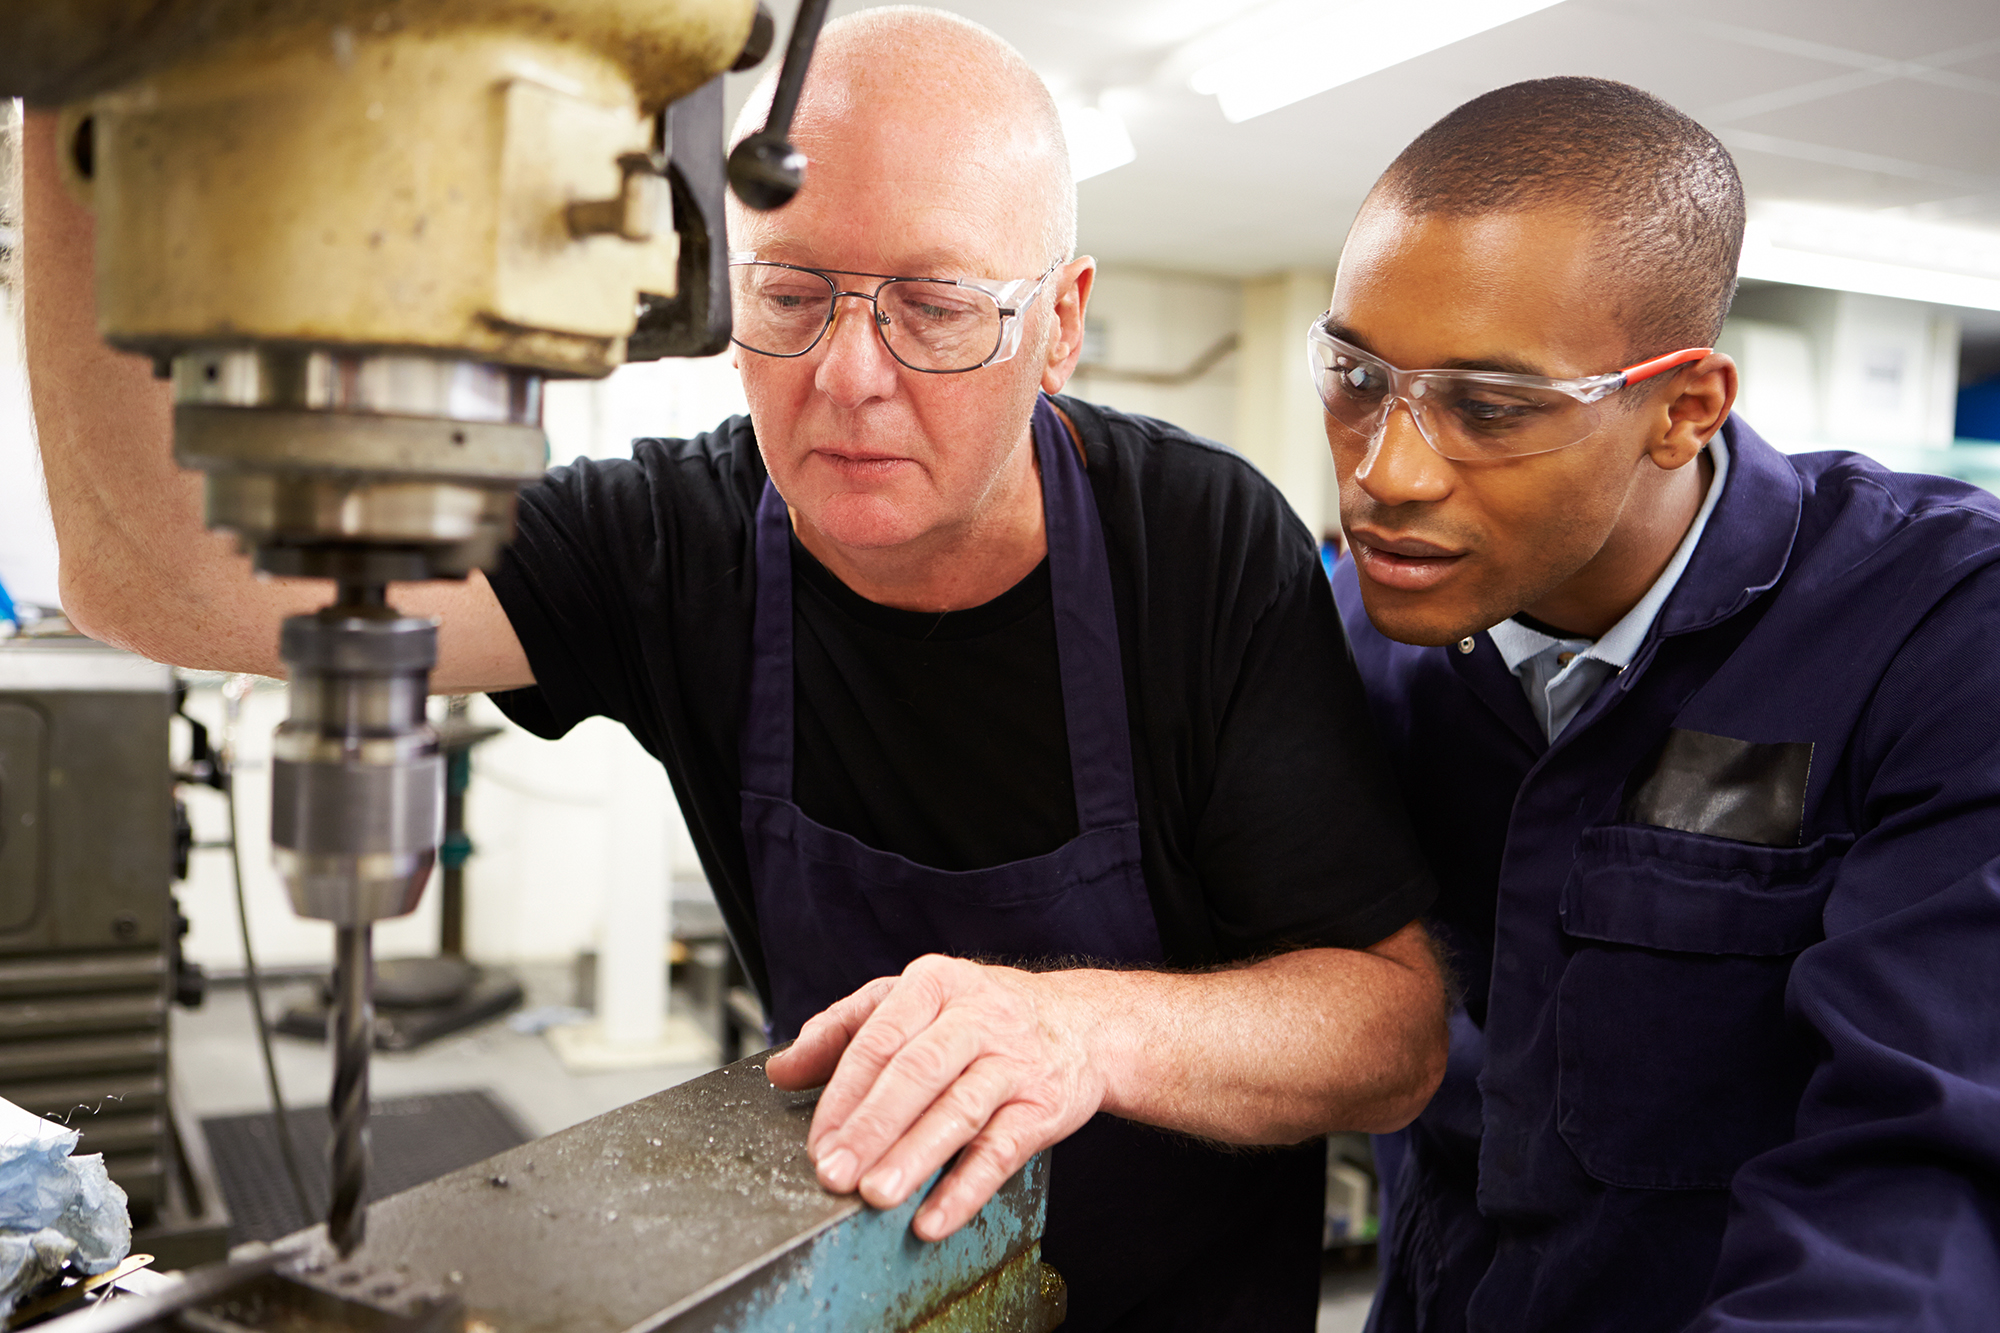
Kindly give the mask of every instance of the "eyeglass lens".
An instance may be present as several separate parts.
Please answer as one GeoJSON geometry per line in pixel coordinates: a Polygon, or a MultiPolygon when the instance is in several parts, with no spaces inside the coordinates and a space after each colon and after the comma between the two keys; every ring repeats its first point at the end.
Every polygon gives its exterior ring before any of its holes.
{"type": "MultiPolygon", "coordinates": [[[[930,371],[966,370],[984,364],[999,347],[1004,325],[998,301],[982,290],[947,282],[900,278],[891,280],[863,279],[863,287],[874,284],[874,324],[895,358],[914,369],[930,371]]],[[[799,356],[813,347],[834,319],[837,288],[832,280],[810,271],[759,262],[731,265],[734,338],[752,351],[777,356],[799,356]]]]}
{"type": "MultiPolygon", "coordinates": [[[[1494,384],[1445,372],[1424,372],[1413,377],[1404,399],[1426,441],[1444,457],[1464,461],[1535,454],[1564,448],[1587,437],[1597,426],[1596,407],[1556,390],[1520,385],[1494,384]]],[[[1397,398],[1385,363],[1316,343],[1314,363],[1318,390],[1331,418],[1356,435],[1371,440],[1381,431],[1397,398]]]]}

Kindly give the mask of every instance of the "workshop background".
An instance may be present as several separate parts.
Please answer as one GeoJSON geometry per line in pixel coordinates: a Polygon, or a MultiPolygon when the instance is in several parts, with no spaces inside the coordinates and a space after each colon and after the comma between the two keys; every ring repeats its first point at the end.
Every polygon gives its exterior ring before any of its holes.
{"type": "MultiPolygon", "coordinates": [[[[1101,264],[1074,395],[1165,418],[1237,448],[1268,473],[1315,531],[1337,525],[1329,458],[1299,344],[1307,321],[1324,307],[1343,234],[1368,186],[1403,143],[1466,97],[1518,79],[1577,72],[1626,80],[1661,95],[1715,130],[1736,155],[1752,204],[1741,294],[1721,345],[1743,365],[1742,414],[1783,449],[1856,448],[1894,466],[1993,482],[2000,477],[2000,49],[2000,8],[1987,0],[1689,0],[1670,9],[1619,0],[1418,0],[1390,7],[1341,0],[975,0],[945,5],[1012,40],[1049,81],[1064,109],[1080,177],[1080,248],[1101,264]]],[[[413,1125],[439,1093],[487,1092],[488,1152],[523,1134],[543,1135],[713,1066],[737,986],[692,848],[658,769],[618,727],[593,722],[553,745],[525,735],[476,698],[464,720],[499,730],[471,751],[460,951],[491,974],[519,980],[525,996],[510,1014],[378,1062],[377,1096],[404,1099],[413,1125]]],[[[172,1062],[184,1114],[220,1154],[268,1104],[240,979],[244,961],[222,793],[184,785],[195,851],[176,894],[189,923],[183,953],[212,983],[205,1005],[172,1013],[172,1062]]],[[[59,606],[56,556],[36,461],[19,332],[16,108],[0,141],[0,251],[0,581],[24,625],[59,606]]],[[[631,365],[604,380],[549,387],[545,418],[554,458],[625,455],[633,436],[695,433],[744,407],[728,357],[631,365]]],[[[273,1013],[303,999],[330,956],[330,928],[294,916],[268,858],[266,765],[284,694],[269,682],[243,695],[233,736],[249,939],[273,984],[273,1013]]],[[[1347,1144],[1329,1181],[1329,1274],[1322,1328],[1358,1328],[1366,1310],[1371,1202],[1365,1144],[1347,1144]]],[[[451,953],[435,884],[416,913],[377,931],[381,957],[451,953]]],[[[318,1042],[279,1037],[278,1072],[295,1107],[323,1102],[327,1054],[318,1042]]],[[[220,677],[189,675],[186,712],[220,737],[231,710],[220,677]]],[[[236,1236],[278,1196],[275,1159],[233,1195],[236,1236]]],[[[177,761],[193,760],[191,728],[174,724],[177,761]]],[[[732,119],[755,76],[730,76],[732,119]]],[[[454,1166],[413,1149],[411,1173],[454,1166]]]]}

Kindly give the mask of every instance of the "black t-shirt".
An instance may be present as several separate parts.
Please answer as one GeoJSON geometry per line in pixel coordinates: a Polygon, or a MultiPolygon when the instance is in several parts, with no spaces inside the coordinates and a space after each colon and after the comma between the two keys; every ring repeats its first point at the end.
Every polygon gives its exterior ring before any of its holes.
{"type": "Polygon", "coordinates": [[[839,581],[794,538],[797,708],[793,799],[812,820],[922,865],[958,872],[1039,857],[1077,836],[1078,822],[1058,667],[1052,593],[1047,559],[1017,585],[981,607],[946,614],[910,612],[870,602],[839,581]]]}
{"type": "MultiPolygon", "coordinates": [[[[1131,729],[1145,877],[1169,966],[1197,966],[1255,957],[1290,947],[1364,947],[1385,938],[1429,906],[1434,889],[1379,755],[1355,670],[1314,543],[1271,484],[1238,455],[1160,422],[1060,398],[1080,434],[1108,553],[1131,729]]],[[[668,769],[714,892],[750,973],[768,997],[740,823],[739,731],[746,701],[755,582],[754,515],[766,474],[748,419],[738,417],[693,440],[637,440],[633,458],[559,466],[522,494],[518,535],[490,580],[535,672],[536,687],[494,696],[510,718],[548,738],[600,713],[624,723],[668,769]]],[[[1033,858],[1077,834],[1047,563],[985,606],[943,614],[913,613],[866,602],[793,542],[797,804],[815,821],[922,864],[955,871],[1033,858]]]]}

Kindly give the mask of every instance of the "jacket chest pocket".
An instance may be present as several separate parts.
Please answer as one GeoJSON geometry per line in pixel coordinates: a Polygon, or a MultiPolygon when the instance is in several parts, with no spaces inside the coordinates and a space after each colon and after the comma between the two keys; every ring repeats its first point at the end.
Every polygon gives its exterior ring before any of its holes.
{"type": "Polygon", "coordinates": [[[1767,847],[1642,825],[1619,825],[1586,831],[1562,895],[1561,918],[1571,955],[1557,988],[1558,1130],[1587,1173],[1610,1185],[1656,1189],[1723,1189],[1746,1160],[1793,1138],[1797,1104],[1815,1060],[1811,1037],[1785,1014],[1785,988],[1797,953],[1823,938],[1822,913],[1849,836],[1829,837],[1802,849],[1767,847]]]}

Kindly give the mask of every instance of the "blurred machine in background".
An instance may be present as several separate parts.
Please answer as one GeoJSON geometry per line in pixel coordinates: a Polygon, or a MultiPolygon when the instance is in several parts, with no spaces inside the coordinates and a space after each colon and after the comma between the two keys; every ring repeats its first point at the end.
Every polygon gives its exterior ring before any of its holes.
{"type": "Polygon", "coordinates": [[[137,1245],[168,1263],[189,1264],[223,1257],[227,1227],[201,1137],[176,1115],[168,1056],[167,1013],[175,998],[198,1002],[198,979],[179,966],[180,917],[171,894],[178,854],[169,729],[175,686],[169,669],[80,638],[0,640],[0,1035],[0,1097],[83,1131],[82,1152],[103,1152],[110,1175],[129,1195],[137,1245]]]}

